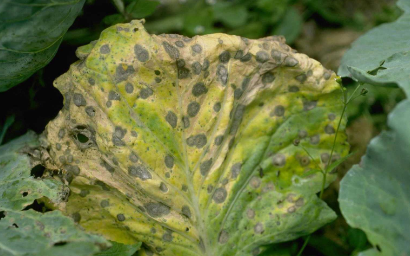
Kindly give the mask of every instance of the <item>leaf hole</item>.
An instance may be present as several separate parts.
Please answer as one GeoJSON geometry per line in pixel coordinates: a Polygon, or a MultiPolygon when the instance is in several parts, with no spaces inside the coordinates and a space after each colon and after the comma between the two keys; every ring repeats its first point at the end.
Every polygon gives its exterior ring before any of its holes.
{"type": "Polygon", "coordinates": [[[0,220],[4,218],[6,215],[5,216],[5,211],[0,211],[0,220]]]}
{"type": "Polygon", "coordinates": [[[51,211],[51,209],[47,208],[45,204],[42,202],[40,203],[39,204],[37,200],[34,200],[33,203],[25,207],[22,211],[25,211],[31,209],[35,211],[44,213],[45,212],[51,211]]]}
{"type": "Polygon", "coordinates": [[[23,192],[22,195],[24,197],[26,197],[28,194],[28,192],[23,192]]]}
{"type": "Polygon", "coordinates": [[[87,129],[87,127],[83,125],[79,125],[75,127],[76,129],[83,130],[87,129]]]}
{"type": "Polygon", "coordinates": [[[89,141],[89,138],[83,134],[79,133],[78,132],[76,139],[81,143],[85,143],[89,141]]]}
{"type": "Polygon", "coordinates": [[[37,165],[31,169],[30,175],[34,177],[35,178],[41,178],[43,176],[45,169],[46,168],[39,164],[37,165]]]}
{"type": "Polygon", "coordinates": [[[54,243],[54,246],[62,246],[67,244],[67,242],[63,241],[59,241],[61,242],[54,243]]]}
{"type": "Polygon", "coordinates": [[[16,223],[13,223],[12,226],[16,228],[20,228],[19,227],[16,223]]]}

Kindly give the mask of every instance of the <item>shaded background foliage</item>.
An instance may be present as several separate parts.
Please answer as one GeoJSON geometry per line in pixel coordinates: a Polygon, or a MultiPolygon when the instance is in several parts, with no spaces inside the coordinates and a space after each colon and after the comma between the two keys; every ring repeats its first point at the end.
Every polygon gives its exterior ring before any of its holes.
{"type": "MultiPolygon", "coordinates": [[[[151,33],[175,33],[189,36],[219,32],[238,35],[250,38],[258,38],[275,34],[282,34],[293,48],[318,60],[326,67],[336,71],[343,53],[358,36],[377,25],[395,20],[400,14],[394,0],[330,0],[233,0],[229,1],[207,0],[164,0],[160,1],[138,0],[111,1],[107,0],[87,0],[81,13],[64,37],[56,56],[50,63],[20,85],[0,94],[0,127],[4,128],[0,133],[0,144],[3,144],[31,130],[41,133],[48,122],[54,118],[62,107],[63,96],[52,86],[53,80],[68,70],[70,64],[77,60],[75,53],[76,48],[98,38],[102,30],[116,23],[127,22],[133,19],[145,18],[147,30],[151,33]],[[1,143],[1,135],[4,131],[4,139],[1,143]]],[[[354,163],[358,163],[365,152],[368,142],[382,130],[386,128],[387,115],[404,96],[402,90],[367,86],[369,93],[364,97],[360,97],[350,104],[348,110],[349,123],[347,129],[349,141],[356,154],[339,167],[339,181],[354,163]]],[[[324,200],[339,214],[337,220],[313,234],[303,255],[354,255],[370,246],[363,231],[349,227],[341,215],[337,200],[340,182],[336,181],[326,190],[324,200]]],[[[298,240],[274,246],[270,251],[275,251],[277,255],[295,255],[303,242],[303,238],[298,240]]],[[[352,90],[356,85],[354,81],[347,79],[343,81],[348,90],[352,90]]],[[[264,255],[271,255],[268,250],[264,255]]]]}

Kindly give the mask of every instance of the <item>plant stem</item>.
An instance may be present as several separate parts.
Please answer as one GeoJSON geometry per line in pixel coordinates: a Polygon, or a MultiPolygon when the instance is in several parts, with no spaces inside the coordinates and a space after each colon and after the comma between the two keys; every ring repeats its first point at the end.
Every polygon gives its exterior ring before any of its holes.
{"type": "MultiPolygon", "coordinates": [[[[331,151],[326,167],[324,171],[319,167],[322,171],[323,176],[320,194],[319,193],[319,198],[322,199],[327,179],[327,173],[332,170],[328,169],[332,160],[333,155],[338,135],[343,117],[346,111],[347,107],[351,100],[356,98],[357,97],[353,98],[353,97],[356,92],[362,84],[363,83],[359,83],[353,92],[350,96],[351,97],[347,97],[347,93],[344,88],[340,85],[342,90],[343,96],[343,108],[340,116],[335,134],[331,151]]],[[[302,246],[297,255],[297,256],[301,256],[304,250],[307,245],[311,235],[308,235],[305,240],[302,246]]],[[[302,147],[313,161],[316,163],[313,158],[306,149],[302,147]]]]}
{"type": "Polygon", "coordinates": [[[309,236],[307,236],[304,242],[304,243],[301,248],[298,254],[297,255],[297,256],[301,256],[304,250],[307,245],[310,238],[310,234],[309,236]]]}

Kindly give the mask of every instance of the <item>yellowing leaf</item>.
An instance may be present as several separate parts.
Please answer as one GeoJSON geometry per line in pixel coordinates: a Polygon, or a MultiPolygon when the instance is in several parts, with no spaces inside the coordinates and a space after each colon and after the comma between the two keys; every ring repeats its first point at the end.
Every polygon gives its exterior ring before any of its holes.
{"type": "MultiPolygon", "coordinates": [[[[300,146],[292,145],[295,138],[315,158],[316,163],[327,162],[329,156],[342,106],[341,92],[334,73],[325,69],[316,61],[297,53],[285,44],[283,37],[271,37],[255,40],[222,34],[214,34],[189,38],[177,35],[149,35],[143,27],[143,21],[134,21],[129,24],[119,24],[104,31],[97,42],[78,49],[77,54],[81,60],[73,64],[68,72],[54,82],[65,98],[65,105],[57,118],[48,125],[46,133],[50,146],[49,152],[55,166],[64,170],[72,192],[67,204],[59,206],[67,215],[71,215],[87,230],[101,234],[113,241],[129,244],[143,241],[141,254],[178,255],[257,255],[269,244],[290,240],[309,233],[335,218],[335,214],[316,195],[321,186],[322,175],[318,173],[303,177],[304,173],[318,167],[300,146]]],[[[345,135],[341,132],[336,142],[336,158],[347,154],[348,148],[345,135]]]]}

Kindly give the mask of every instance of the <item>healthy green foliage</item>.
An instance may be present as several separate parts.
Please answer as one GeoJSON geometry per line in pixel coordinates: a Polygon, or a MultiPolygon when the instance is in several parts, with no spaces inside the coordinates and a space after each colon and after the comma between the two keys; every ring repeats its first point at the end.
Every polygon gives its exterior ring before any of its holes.
{"type": "Polygon", "coordinates": [[[253,1],[243,0],[224,1],[204,0],[189,0],[176,3],[171,1],[165,2],[162,11],[167,10],[166,15],[159,15],[155,13],[149,17],[149,21],[146,26],[148,31],[156,34],[165,33],[179,33],[190,36],[201,34],[220,33],[224,33],[242,36],[249,38],[259,38],[268,35],[280,35],[274,32],[280,28],[280,32],[284,32],[285,37],[291,44],[293,35],[298,34],[300,30],[299,21],[303,19],[302,14],[291,7],[293,1],[287,0],[257,0],[253,1]],[[284,27],[286,27],[292,31],[285,31],[284,27]],[[294,22],[290,19],[295,18],[294,22]]]}
{"type": "MultiPolygon", "coordinates": [[[[142,252],[166,255],[255,255],[265,250],[267,245],[290,240],[309,233],[335,218],[335,214],[315,195],[322,188],[322,174],[317,174],[301,177],[322,162],[328,163],[343,105],[341,91],[334,73],[325,69],[316,61],[294,51],[285,44],[282,37],[271,37],[255,40],[221,34],[216,34],[189,38],[177,35],[151,35],[146,32],[142,21],[134,21],[129,24],[119,24],[104,31],[98,41],[78,49],[77,54],[81,60],[73,64],[68,72],[54,82],[65,98],[64,107],[56,119],[49,123],[46,132],[51,160],[50,167],[61,169],[68,174],[71,192],[68,202],[61,209],[66,215],[75,216],[82,227],[117,242],[131,244],[141,241],[145,244],[142,252]],[[308,149],[313,158],[309,158],[303,148],[308,149]],[[299,146],[293,145],[297,139],[299,146]]],[[[348,148],[343,130],[346,121],[343,117],[331,163],[347,154],[348,148]]],[[[336,176],[330,172],[327,181],[331,182],[336,176]]]]}
{"type": "Polygon", "coordinates": [[[134,0],[125,8],[126,12],[132,16],[132,18],[143,18],[152,14],[155,10],[159,3],[158,1],[148,0],[134,0]]]}
{"type": "Polygon", "coordinates": [[[64,35],[75,19],[81,10],[85,0],[61,0],[57,1],[49,0],[1,0],[0,6],[0,92],[5,91],[25,80],[38,70],[48,64],[55,54],[61,42],[64,35]]]}
{"type": "Polygon", "coordinates": [[[410,136],[409,132],[410,122],[410,102],[406,100],[399,104],[389,116],[388,123],[390,130],[383,133],[371,141],[366,154],[363,158],[360,165],[355,165],[342,180],[339,198],[341,210],[349,225],[359,228],[365,231],[370,242],[381,249],[381,254],[373,250],[374,255],[382,255],[389,256],[410,254],[410,236],[408,232],[410,228],[409,216],[410,212],[410,174],[409,170],[410,164],[410,136]]]}
{"type": "MultiPolygon", "coordinates": [[[[409,229],[410,199],[410,181],[409,162],[410,136],[409,129],[410,104],[409,100],[404,100],[390,114],[388,120],[389,131],[386,131],[371,141],[366,154],[362,159],[361,164],[353,167],[342,180],[339,198],[341,210],[349,225],[362,229],[367,235],[370,242],[380,250],[380,252],[375,248],[361,253],[360,255],[406,255],[410,253],[408,229],[409,229]]],[[[397,3],[405,12],[396,22],[378,27],[361,37],[346,54],[339,72],[341,75],[350,76],[360,82],[376,85],[393,86],[399,85],[409,97],[410,85],[408,77],[410,64],[409,50],[406,44],[410,38],[405,31],[410,31],[410,1],[402,0],[397,3]]]]}
{"type": "Polygon", "coordinates": [[[344,55],[338,73],[341,77],[349,76],[360,81],[377,84],[390,85],[398,82],[407,93],[410,91],[409,81],[406,76],[409,72],[409,65],[405,65],[410,57],[408,43],[410,40],[410,0],[398,0],[397,5],[405,12],[397,21],[379,26],[371,30],[352,44],[352,48],[344,55]]]}
{"type": "Polygon", "coordinates": [[[68,196],[68,190],[64,188],[62,183],[53,179],[37,179],[30,175],[30,171],[34,166],[33,162],[40,163],[40,151],[34,148],[39,147],[38,137],[34,132],[30,132],[25,135],[7,144],[0,147],[0,210],[20,210],[28,205],[32,204],[34,200],[45,196],[55,203],[59,203],[63,198],[68,196]]]}
{"type": "Polygon", "coordinates": [[[0,255],[5,256],[36,255],[53,256],[57,255],[68,256],[74,255],[79,256],[91,256],[101,248],[108,247],[109,243],[102,237],[88,234],[78,228],[71,219],[65,216],[59,211],[48,212],[43,214],[32,210],[26,211],[4,211],[5,217],[0,220],[0,255]]]}
{"type": "Polygon", "coordinates": [[[106,16],[103,20],[105,24],[110,25],[127,22],[133,19],[139,19],[144,18],[152,14],[156,9],[160,2],[152,0],[133,0],[127,1],[131,3],[127,4],[122,0],[113,0],[113,2],[117,8],[120,13],[118,14],[114,14],[106,16]]]}
{"type": "Polygon", "coordinates": [[[377,69],[376,74],[365,72],[355,67],[348,67],[348,69],[353,78],[359,81],[364,83],[368,83],[373,85],[390,86],[398,86],[402,88],[405,92],[407,96],[410,96],[410,81],[409,77],[410,69],[410,50],[409,51],[396,53],[386,59],[377,69]]]}
{"type": "Polygon", "coordinates": [[[285,13],[283,17],[274,31],[273,34],[277,35],[281,35],[285,37],[287,42],[289,44],[294,42],[298,36],[302,28],[303,21],[302,16],[301,16],[296,8],[289,8],[289,10],[285,13]]]}

